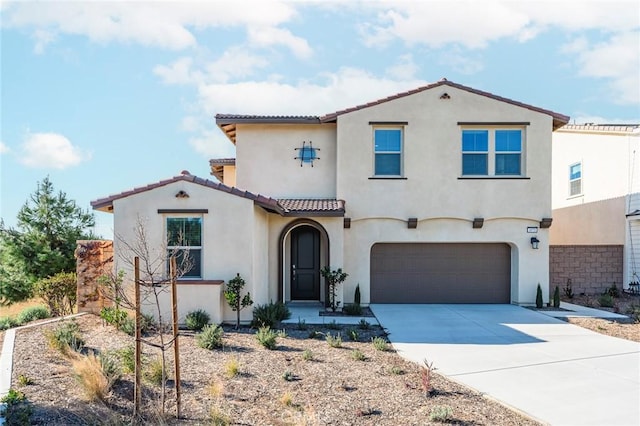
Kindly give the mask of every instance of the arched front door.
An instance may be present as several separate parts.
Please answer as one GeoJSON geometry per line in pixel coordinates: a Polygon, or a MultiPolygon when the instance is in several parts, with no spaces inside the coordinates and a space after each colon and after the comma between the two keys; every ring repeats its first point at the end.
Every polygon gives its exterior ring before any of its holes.
{"type": "Polygon", "coordinates": [[[294,228],[291,232],[291,257],[290,268],[291,300],[320,300],[320,233],[316,228],[306,225],[294,228]]]}

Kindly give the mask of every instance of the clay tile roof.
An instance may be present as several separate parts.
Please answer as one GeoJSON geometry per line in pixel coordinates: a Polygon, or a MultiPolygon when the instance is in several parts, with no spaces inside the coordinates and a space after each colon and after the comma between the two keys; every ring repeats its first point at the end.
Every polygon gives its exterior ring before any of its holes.
{"type": "Polygon", "coordinates": [[[141,187],[139,187],[103,198],[95,200],[90,203],[93,209],[105,211],[113,211],[113,202],[117,200],[158,188],[173,183],[181,181],[191,182],[211,189],[225,192],[251,200],[256,204],[268,211],[274,212],[283,215],[284,211],[276,199],[255,194],[208,180],[192,175],[185,171],[180,175],[141,187]]]}
{"type": "Polygon", "coordinates": [[[582,124],[568,124],[559,129],[562,131],[569,131],[593,133],[618,133],[622,134],[639,133],[640,129],[640,124],[603,124],[586,123],[582,124]]]}
{"type": "Polygon", "coordinates": [[[345,204],[343,200],[331,199],[278,199],[278,204],[283,208],[285,216],[335,216],[339,217],[344,216],[345,210],[345,204]]]}
{"type": "Polygon", "coordinates": [[[218,159],[211,159],[210,161],[210,165],[235,165],[236,159],[234,158],[220,158],[218,159]]]}

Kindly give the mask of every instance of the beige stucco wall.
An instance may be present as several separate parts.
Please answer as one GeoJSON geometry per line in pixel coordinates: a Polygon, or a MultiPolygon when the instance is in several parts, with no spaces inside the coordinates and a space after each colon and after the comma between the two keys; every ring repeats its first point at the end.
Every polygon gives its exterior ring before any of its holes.
{"type": "Polygon", "coordinates": [[[640,189],[640,158],[633,158],[640,155],[640,134],[635,135],[619,133],[570,130],[561,129],[553,133],[553,170],[552,204],[555,209],[623,196],[640,189]],[[582,162],[582,196],[569,197],[569,166],[578,162],[582,162]]]}
{"type": "Polygon", "coordinates": [[[223,167],[223,175],[224,179],[223,184],[224,184],[231,187],[235,187],[236,185],[236,166],[234,165],[226,165],[224,166],[223,167]]]}
{"type": "Polygon", "coordinates": [[[553,224],[550,230],[550,244],[555,245],[625,245],[625,223],[626,197],[618,197],[613,199],[599,201],[553,210],[553,224]]]}
{"type": "Polygon", "coordinates": [[[335,125],[286,125],[238,124],[237,129],[236,152],[236,187],[276,198],[329,198],[336,196],[335,125]],[[312,141],[314,148],[321,149],[316,153],[320,159],[313,162],[313,167],[307,163],[300,165],[300,160],[293,159],[299,154],[295,149],[302,147],[303,141],[312,141]]]}
{"type": "Polygon", "coordinates": [[[537,226],[542,217],[551,217],[551,138],[552,120],[550,116],[446,86],[423,92],[338,117],[337,197],[346,200],[347,216],[352,218],[352,228],[345,231],[345,266],[354,285],[360,281],[363,301],[369,302],[370,247],[377,242],[505,242],[512,246],[512,303],[534,303],[537,283],[546,291],[548,287],[548,231],[540,229],[537,235],[541,241],[539,251],[531,248],[527,226],[537,226]],[[526,179],[461,179],[461,127],[457,122],[530,122],[525,128],[523,171],[526,179]],[[384,121],[409,122],[404,128],[404,180],[369,179],[373,174],[373,131],[369,121],[384,121]],[[485,218],[485,226],[479,230],[472,229],[471,222],[475,216],[485,218]],[[406,220],[411,217],[419,218],[418,230],[407,229],[406,220]],[[446,92],[451,99],[443,100],[439,97],[446,92]]]}
{"type": "MultiPolygon", "coordinates": [[[[208,213],[203,214],[202,280],[227,280],[240,273],[247,283],[246,291],[251,292],[257,304],[269,301],[262,290],[266,283],[264,251],[267,230],[265,215],[256,214],[256,208],[251,200],[229,194],[189,182],[181,181],[114,201],[114,219],[116,263],[118,269],[126,269],[128,282],[134,278],[123,256],[133,257],[122,243],[122,239],[131,241],[134,237],[133,230],[140,216],[147,231],[148,245],[152,250],[152,259],[160,259],[164,251],[165,217],[173,215],[182,217],[186,214],[159,214],[157,209],[208,209],[208,213]],[[181,190],[189,194],[189,198],[176,198],[175,194],[181,190]]],[[[234,314],[227,305],[221,293],[224,287],[220,285],[200,284],[194,285],[180,284],[178,290],[180,322],[190,310],[203,309],[209,313],[213,322],[235,319],[234,314]]],[[[163,316],[169,319],[170,307],[167,298],[163,298],[163,316]]],[[[251,319],[251,314],[247,309],[242,319],[251,319]]],[[[163,264],[156,264],[158,271],[164,270],[163,264]]],[[[145,310],[150,310],[151,305],[145,303],[145,310]]]]}

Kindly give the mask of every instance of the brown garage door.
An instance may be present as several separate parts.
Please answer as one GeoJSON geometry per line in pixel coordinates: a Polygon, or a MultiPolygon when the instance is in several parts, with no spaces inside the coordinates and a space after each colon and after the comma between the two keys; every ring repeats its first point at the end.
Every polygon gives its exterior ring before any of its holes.
{"type": "Polygon", "coordinates": [[[507,244],[487,244],[483,243],[469,244],[431,243],[378,243],[371,248],[371,303],[510,303],[510,275],[511,251],[507,244]]]}

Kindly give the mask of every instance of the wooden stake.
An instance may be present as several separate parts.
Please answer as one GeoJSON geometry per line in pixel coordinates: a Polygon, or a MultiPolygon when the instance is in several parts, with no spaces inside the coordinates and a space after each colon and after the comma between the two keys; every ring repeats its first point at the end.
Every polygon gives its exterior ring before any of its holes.
{"type": "Polygon", "coordinates": [[[135,291],[135,369],[134,392],[134,422],[137,422],[137,419],[140,414],[142,392],[141,385],[142,366],[141,359],[141,332],[140,328],[141,324],[140,280],[139,267],[139,257],[134,257],[134,270],[135,281],[134,285],[135,291]]]}
{"type": "Polygon", "coordinates": [[[176,273],[177,274],[176,260],[173,255],[170,260],[171,290],[172,313],[173,331],[173,337],[175,377],[176,401],[177,418],[179,419],[181,415],[181,384],[180,371],[179,352],[178,329],[177,291],[176,273]]]}

